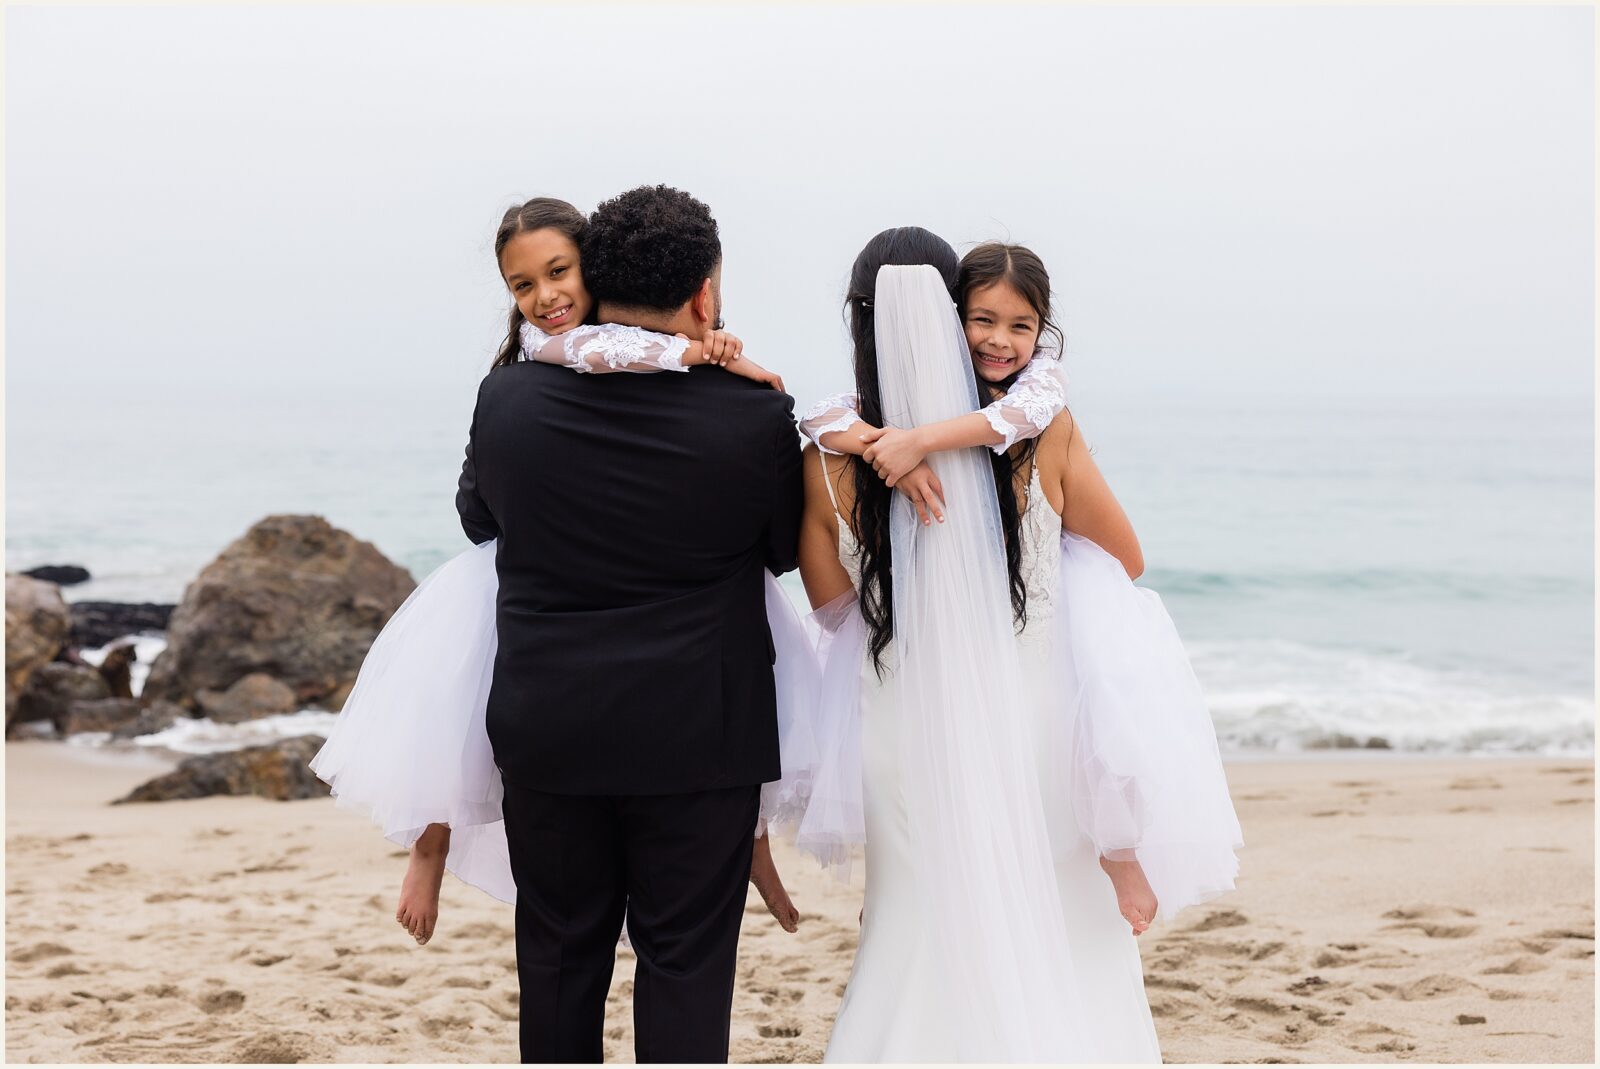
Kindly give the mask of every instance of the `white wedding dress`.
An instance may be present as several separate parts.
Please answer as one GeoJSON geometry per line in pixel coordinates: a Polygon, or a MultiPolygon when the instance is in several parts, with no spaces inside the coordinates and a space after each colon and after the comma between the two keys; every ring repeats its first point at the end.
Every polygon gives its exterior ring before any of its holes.
{"type": "MultiPolygon", "coordinates": [[[[865,910],[856,959],[825,1057],[830,1062],[942,1062],[962,1047],[960,1032],[971,1023],[946,1010],[937,969],[930,959],[924,891],[918,884],[899,769],[900,729],[906,715],[894,673],[880,681],[865,655],[859,659],[861,766],[867,848],[865,910]]],[[[1053,629],[1062,537],[1060,519],[1050,506],[1034,472],[1022,521],[1022,567],[1028,595],[1028,624],[1017,641],[1040,787],[1079,995],[1097,1034],[1094,1059],[1119,1062],[1160,1062],[1160,1053],[1144,987],[1137,943],[1119,912],[1112,884],[1098,864],[1095,846],[1080,828],[1073,809],[1073,783],[1065,756],[1070,741],[1058,691],[1053,629]]],[[[858,546],[845,519],[839,518],[840,558],[855,585],[860,586],[858,546]]]]}
{"type": "MultiPolygon", "coordinates": [[[[924,528],[900,495],[891,502],[893,639],[878,671],[867,651],[859,546],[846,517],[837,517],[839,559],[855,588],[812,614],[819,630],[820,698],[806,741],[812,752],[785,761],[786,787],[805,793],[805,806],[788,806],[780,789],[770,825],[840,875],[848,876],[855,848],[864,844],[867,874],[864,916],[857,955],[825,1059],[837,1062],[1156,1062],[1161,1060],[1135,941],[1098,858],[1138,857],[1160,901],[1157,921],[1232,888],[1241,843],[1208,711],[1170,620],[1153,592],[1134,587],[1118,561],[1086,539],[1065,532],[1032,470],[1018,532],[1028,620],[1020,634],[1012,625],[1001,529],[990,464],[975,450],[929,457],[952,506],[945,523],[924,528]]],[[[922,426],[978,409],[969,356],[943,281],[932,267],[883,267],[875,293],[878,375],[885,423],[922,426]]],[[[1050,418],[1042,411],[1008,424],[1036,435],[1050,418]]]]}

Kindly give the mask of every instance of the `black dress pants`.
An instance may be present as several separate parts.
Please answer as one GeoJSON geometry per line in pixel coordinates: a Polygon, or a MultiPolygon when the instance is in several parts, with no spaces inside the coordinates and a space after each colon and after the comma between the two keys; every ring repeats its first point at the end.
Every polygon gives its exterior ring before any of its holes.
{"type": "Polygon", "coordinates": [[[759,785],[665,796],[573,796],[529,790],[506,781],[503,807],[511,866],[517,889],[515,934],[520,992],[520,1041],[522,1062],[601,1062],[604,1009],[625,908],[629,935],[638,959],[633,998],[637,1062],[726,1062],[737,947],[759,805],[759,785]]]}

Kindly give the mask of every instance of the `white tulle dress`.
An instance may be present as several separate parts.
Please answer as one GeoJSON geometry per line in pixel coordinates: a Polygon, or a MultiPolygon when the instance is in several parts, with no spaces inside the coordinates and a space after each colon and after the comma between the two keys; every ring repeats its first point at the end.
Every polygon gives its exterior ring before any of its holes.
{"type": "MultiPolygon", "coordinates": [[[[1081,1020],[1091,1022],[1080,1037],[1046,1047],[1068,1061],[1160,1062],[1159,1047],[1144,989],[1139,952],[1097,856],[1136,846],[1166,915],[1232,888],[1240,838],[1205,706],[1157,597],[1133,587],[1119,563],[1094,544],[1064,532],[1034,473],[1022,519],[1023,575],[1028,591],[1028,624],[1016,641],[1039,784],[1081,1020]],[[1150,731],[1173,731],[1169,746],[1151,745],[1150,731]],[[1174,769],[1168,759],[1184,753],[1188,766],[1174,769]]],[[[815,615],[824,632],[822,697],[808,744],[814,749],[809,802],[793,826],[774,824],[838,873],[848,871],[851,846],[866,843],[866,893],[860,945],[824,1060],[832,1062],[945,1062],[988,1041],[970,1019],[948,1011],[950,994],[928,947],[929,893],[915,860],[901,764],[906,707],[894,672],[880,679],[865,654],[865,632],[853,591],[815,615]]],[[[839,559],[859,587],[859,545],[841,517],[839,559]]]]}
{"type": "MultiPolygon", "coordinates": [[[[503,787],[485,728],[485,715],[496,650],[497,540],[489,540],[452,558],[422,581],[376,637],[328,739],[309,765],[330,787],[338,805],[368,815],[392,843],[408,848],[431,823],[452,828],[446,869],[462,880],[509,904],[516,899],[501,809],[503,787]]],[[[585,326],[552,338],[525,324],[522,356],[588,373],[681,371],[686,340],[619,325],[585,326]]],[[[781,751],[791,755],[810,755],[809,722],[816,700],[817,674],[814,639],[774,577],[766,576],[767,615],[777,656],[774,667],[781,751]]],[[[787,806],[804,805],[805,786],[788,777],[764,788],[763,815],[775,806],[780,791],[787,806]]]]}
{"type": "MultiPolygon", "coordinates": [[[[1031,494],[1024,525],[1035,534],[1026,545],[1036,565],[1028,576],[1030,624],[1024,645],[1039,662],[1030,678],[1044,681],[1039,709],[1052,709],[1050,757],[1056,782],[1068,784],[1077,826],[1098,857],[1139,861],[1159,902],[1155,925],[1168,924],[1179,912],[1234,889],[1242,836],[1227,788],[1213,723],[1179,636],[1157,593],[1132,583],[1118,560],[1087,539],[1061,531],[1059,519],[1039,494],[1031,494]],[[1049,612],[1048,628],[1032,607],[1049,612]]],[[[814,759],[795,756],[793,779],[772,789],[775,796],[803,785],[809,796],[804,807],[773,798],[774,811],[798,815],[788,824],[798,846],[847,878],[853,848],[866,840],[860,751],[861,714],[853,697],[865,632],[854,593],[814,613],[822,694],[805,745],[817,751],[814,759]]],[[[1047,354],[1030,361],[1008,394],[981,410],[1004,440],[991,448],[998,452],[1042,433],[1064,408],[1066,382],[1059,360],[1047,354]]],[[[819,441],[822,435],[847,428],[857,420],[855,395],[845,392],[822,400],[799,423],[822,452],[838,454],[819,441]]],[[[844,564],[855,579],[852,537],[844,530],[844,564]]]]}

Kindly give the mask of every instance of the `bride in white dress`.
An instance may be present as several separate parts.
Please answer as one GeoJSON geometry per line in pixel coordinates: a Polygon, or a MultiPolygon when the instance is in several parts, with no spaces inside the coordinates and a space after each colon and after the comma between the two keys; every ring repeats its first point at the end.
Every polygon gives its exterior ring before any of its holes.
{"type": "MultiPolygon", "coordinates": [[[[1013,466],[970,449],[928,457],[948,505],[946,521],[932,526],[860,465],[808,450],[808,494],[800,570],[825,635],[823,696],[810,733],[818,752],[803,780],[808,804],[793,822],[772,821],[837,870],[848,867],[850,846],[866,842],[866,895],[859,949],[827,1053],[829,1061],[1160,1061],[1135,939],[1102,864],[1118,835],[1147,833],[1139,858],[1180,907],[1231,888],[1237,831],[1203,704],[1165,615],[1131,586],[1123,566],[1095,542],[1138,556],[1137,540],[1065,414],[1049,427],[1012,487],[999,483],[1013,466]],[[1160,789],[1170,767],[1141,767],[1103,720],[1126,697],[1166,710],[1139,723],[1146,730],[1164,716],[1196,758],[1192,780],[1160,789]],[[1202,799],[1206,834],[1165,852],[1147,834],[1176,824],[1163,804],[1202,799]],[[1138,694],[1114,694],[1133,664],[1158,681],[1138,694]],[[1199,840],[1202,865],[1184,864],[1199,840]],[[892,552],[863,550],[867,538],[892,552]]],[[[970,356],[949,293],[955,282],[955,253],[926,230],[903,228],[880,235],[858,258],[851,288],[859,393],[882,398],[877,421],[902,428],[950,419],[979,409],[970,356]]]]}

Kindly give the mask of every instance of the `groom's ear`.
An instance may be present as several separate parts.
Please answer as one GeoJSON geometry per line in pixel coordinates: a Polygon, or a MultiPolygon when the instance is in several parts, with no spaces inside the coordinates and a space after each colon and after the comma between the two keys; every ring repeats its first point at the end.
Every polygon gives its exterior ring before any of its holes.
{"type": "Polygon", "coordinates": [[[696,320],[709,329],[713,325],[716,318],[716,300],[712,278],[708,277],[702,283],[691,299],[691,310],[696,320]]]}

